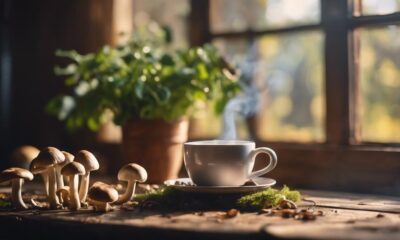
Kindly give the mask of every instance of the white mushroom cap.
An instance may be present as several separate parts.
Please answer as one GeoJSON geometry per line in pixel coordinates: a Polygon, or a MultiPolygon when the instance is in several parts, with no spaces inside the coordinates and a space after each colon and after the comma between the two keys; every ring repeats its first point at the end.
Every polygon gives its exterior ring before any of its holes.
{"type": "Polygon", "coordinates": [[[86,150],[81,150],[76,156],[75,158],[75,162],[79,162],[80,163],[85,167],[86,171],[87,172],[94,171],[99,169],[99,164],[97,158],[90,152],[86,150]]]}
{"type": "Polygon", "coordinates": [[[77,162],[72,162],[63,167],[61,171],[62,175],[68,176],[77,175],[84,175],[85,173],[85,169],[83,165],[77,162]]]}
{"type": "Polygon", "coordinates": [[[59,150],[56,148],[52,147],[48,147],[42,150],[41,150],[39,154],[36,158],[32,160],[30,167],[30,171],[34,174],[40,173],[47,170],[47,168],[54,166],[55,164],[59,164],[65,161],[65,157],[63,153],[59,150]]]}
{"type": "Polygon", "coordinates": [[[140,182],[145,182],[147,179],[147,172],[144,168],[137,164],[133,163],[123,166],[119,171],[118,174],[118,180],[123,181],[132,181],[132,180],[140,182]]]}
{"type": "Polygon", "coordinates": [[[9,181],[13,179],[20,178],[25,180],[29,180],[29,181],[33,180],[33,174],[28,170],[22,168],[18,168],[14,167],[5,170],[0,173],[0,182],[9,181]]]}
{"type": "Polygon", "coordinates": [[[118,200],[118,191],[109,185],[101,182],[97,182],[93,184],[93,185],[89,190],[88,195],[88,199],[91,201],[95,202],[112,203],[118,200]]]}

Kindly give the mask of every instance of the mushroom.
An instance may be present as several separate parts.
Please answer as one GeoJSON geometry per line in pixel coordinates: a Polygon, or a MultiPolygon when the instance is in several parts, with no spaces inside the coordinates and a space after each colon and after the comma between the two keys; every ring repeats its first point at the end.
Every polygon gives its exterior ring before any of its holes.
{"type": "MultiPolygon", "coordinates": [[[[29,166],[32,160],[38,155],[40,151],[36,147],[28,145],[24,145],[19,147],[18,147],[13,151],[11,155],[10,162],[12,166],[19,167],[25,169],[29,169],[29,166]]],[[[46,184],[47,180],[47,174],[44,173],[42,176],[46,184]]],[[[2,185],[9,185],[9,181],[5,181],[2,185]]]]}
{"type": "Polygon", "coordinates": [[[12,181],[12,203],[15,208],[20,209],[27,209],[27,207],[24,202],[21,195],[22,187],[24,180],[28,180],[31,181],[34,177],[32,173],[28,170],[22,168],[18,168],[14,167],[15,168],[11,168],[7,169],[0,173],[0,182],[8,181],[12,181]]]}
{"type": "Polygon", "coordinates": [[[73,155],[70,153],[65,151],[61,151],[62,154],[64,155],[65,159],[64,161],[56,165],[57,184],[57,189],[60,189],[64,187],[64,179],[61,173],[61,169],[66,165],[69,163],[74,161],[74,155],[73,155]]]}
{"type": "Polygon", "coordinates": [[[33,146],[27,145],[22,145],[24,146],[17,147],[12,153],[11,158],[11,162],[12,166],[21,167],[19,168],[29,169],[29,166],[31,162],[34,158],[38,156],[39,152],[40,152],[39,149],[33,146]]]}
{"type": "Polygon", "coordinates": [[[67,186],[65,186],[59,189],[57,189],[56,194],[58,196],[60,203],[64,206],[68,206],[68,205],[70,201],[69,192],[69,187],[67,186]]]}
{"type": "Polygon", "coordinates": [[[77,177],[80,175],[84,175],[85,173],[85,169],[83,165],[77,162],[71,162],[62,168],[61,171],[62,174],[69,177],[69,196],[70,200],[68,204],[69,204],[69,208],[72,210],[76,210],[80,209],[81,205],[79,198],[78,191],[79,178],[77,177]]]}
{"type": "Polygon", "coordinates": [[[111,203],[115,202],[118,198],[118,191],[109,185],[102,182],[95,182],[88,192],[88,203],[94,207],[96,211],[102,211],[106,212],[112,209],[110,205],[110,203],[111,203]]]}
{"type": "Polygon", "coordinates": [[[135,190],[136,182],[140,182],[142,183],[146,181],[147,179],[147,173],[145,169],[139,165],[137,164],[132,163],[124,166],[119,170],[118,175],[118,180],[120,181],[124,181],[128,182],[126,189],[124,194],[120,195],[118,200],[114,203],[117,204],[122,204],[129,201],[133,198],[135,190]]]}
{"type": "Polygon", "coordinates": [[[48,147],[42,150],[41,150],[39,154],[36,158],[32,160],[30,167],[30,171],[34,174],[39,174],[46,172],[48,175],[48,184],[49,184],[47,196],[50,204],[50,208],[57,208],[61,206],[56,195],[56,189],[57,187],[55,166],[60,163],[65,161],[65,156],[56,148],[52,147],[48,147]]]}
{"type": "Polygon", "coordinates": [[[99,165],[98,161],[94,155],[90,152],[86,150],[81,150],[77,155],[75,158],[75,161],[81,163],[84,167],[86,172],[84,176],[82,176],[81,182],[79,190],[79,197],[81,202],[86,202],[86,199],[88,191],[90,179],[90,171],[94,171],[99,169],[99,165]]]}

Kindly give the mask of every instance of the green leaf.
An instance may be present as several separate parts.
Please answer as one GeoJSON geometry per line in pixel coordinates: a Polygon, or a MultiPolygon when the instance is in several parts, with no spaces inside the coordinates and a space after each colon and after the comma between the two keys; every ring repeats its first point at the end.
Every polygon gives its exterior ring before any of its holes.
{"type": "Polygon", "coordinates": [[[76,61],[74,62],[80,63],[82,61],[83,57],[83,56],[79,54],[74,50],[67,51],[65,50],[56,50],[55,55],[59,57],[71,58],[69,59],[76,61]]]}
{"type": "Polygon", "coordinates": [[[171,91],[167,88],[166,87],[162,87],[159,92],[158,96],[159,96],[160,101],[164,103],[168,101],[171,95],[171,91]]]}
{"type": "Polygon", "coordinates": [[[87,122],[87,125],[90,130],[95,131],[99,129],[100,125],[99,119],[94,117],[90,117],[87,122]]]}
{"type": "Polygon", "coordinates": [[[69,64],[67,67],[63,68],[62,68],[58,66],[57,65],[54,69],[55,74],[58,75],[71,75],[75,73],[76,73],[77,69],[77,65],[75,64],[69,64]]]}
{"type": "Polygon", "coordinates": [[[136,95],[138,99],[143,99],[143,94],[144,86],[143,82],[139,80],[140,81],[137,81],[134,87],[135,95],[136,95]]]}
{"type": "Polygon", "coordinates": [[[197,66],[197,68],[199,79],[202,79],[203,80],[208,78],[209,77],[206,66],[204,65],[206,64],[200,63],[197,66]]]}

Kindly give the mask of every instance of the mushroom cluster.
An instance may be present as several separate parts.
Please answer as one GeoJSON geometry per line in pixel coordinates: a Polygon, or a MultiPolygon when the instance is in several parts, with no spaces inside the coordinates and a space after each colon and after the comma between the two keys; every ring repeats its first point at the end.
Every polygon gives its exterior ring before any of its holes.
{"type": "Polygon", "coordinates": [[[47,147],[41,150],[34,151],[34,147],[26,148],[30,154],[18,153],[24,164],[25,168],[29,166],[29,170],[17,167],[7,169],[0,173],[0,183],[9,181],[12,182],[12,204],[17,209],[28,209],[22,198],[22,186],[25,180],[32,180],[36,174],[40,174],[43,179],[45,192],[51,209],[67,207],[71,210],[78,210],[83,206],[92,205],[96,211],[108,211],[112,209],[111,204],[116,205],[123,204],[131,200],[134,196],[136,184],[138,182],[145,182],[147,179],[147,173],[145,169],[139,165],[133,163],[123,166],[118,173],[118,180],[126,182],[127,184],[124,194],[119,195],[117,190],[112,186],[102,182],[96,182],[89,189],[91,172],[99,169],[99,163],[94,154],[86,150],[80,150],[76,156],[68,152],[62,151],[54,147],[47,147]],[[64,182],[68,182],[68,186],[64,186],[64,182]]]}

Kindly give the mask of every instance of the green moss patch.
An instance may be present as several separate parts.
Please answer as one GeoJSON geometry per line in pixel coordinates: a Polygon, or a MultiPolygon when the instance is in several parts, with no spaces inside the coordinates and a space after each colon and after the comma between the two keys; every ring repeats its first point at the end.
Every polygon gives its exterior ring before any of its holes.
{"type": "Polygon", "coordinates": [[[243,211],[257,211],[263,208],[277,206],[283,199],[287,199],[297,203],[301,197],[300,192],[291,190],[286,186],[279,190],[270,188],[255,193],[243,195],[244,194],[215,194],[191,193],[183,192],[170,187],[144,194],[140,194],[136,195],[134,200],[138,202],[140,207],[153,209],[184,210],[224,210],[232,208],[237,208],[243,211]]]}

